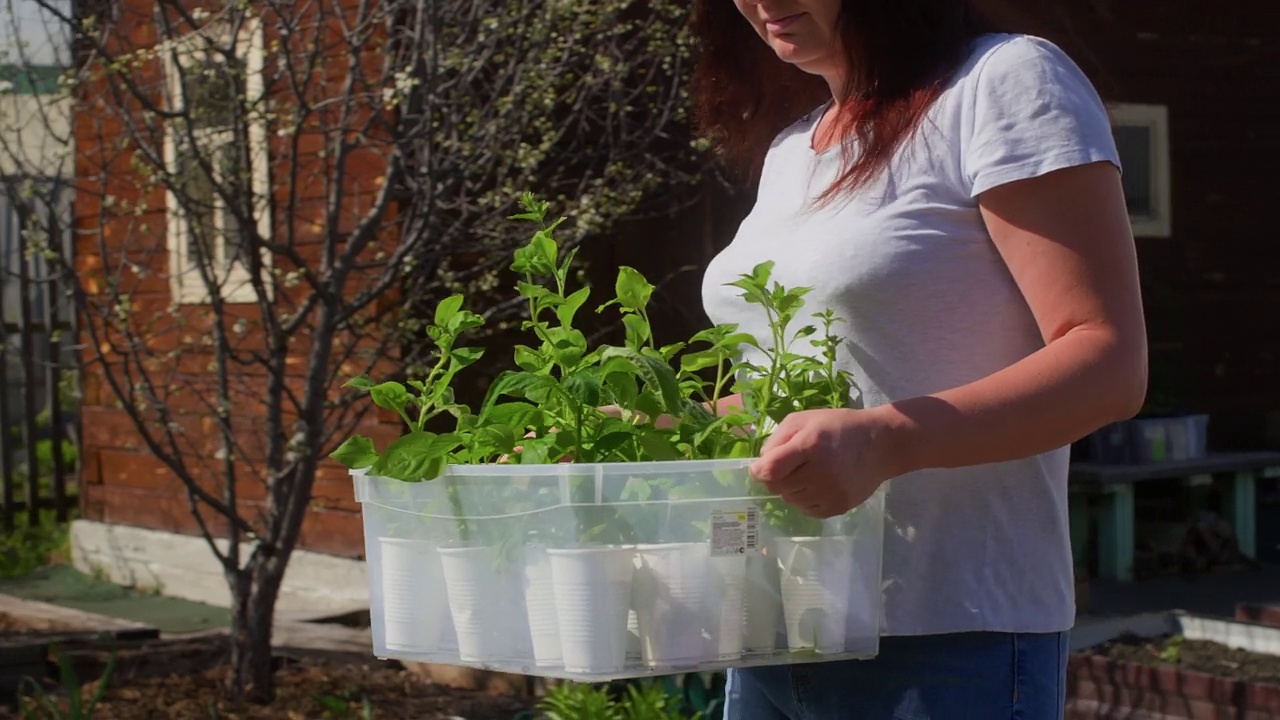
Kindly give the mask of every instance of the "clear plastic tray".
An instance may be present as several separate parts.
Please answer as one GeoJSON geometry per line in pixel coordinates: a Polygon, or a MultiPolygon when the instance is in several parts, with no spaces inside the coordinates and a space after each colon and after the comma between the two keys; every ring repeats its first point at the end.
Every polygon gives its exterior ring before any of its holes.
{"type": "Polygon", "coordinates": [[[878,650],[882,597],[883,493],[842,517],[816,521],[763,492],[748,476],[746,459],[651,463],[451,466],[443,477],[411,484],[352,472],[363,513],[375,655],[386,658],[477,667],[492,670],[592,682],[659,674],[875,656],[878,650]]]}

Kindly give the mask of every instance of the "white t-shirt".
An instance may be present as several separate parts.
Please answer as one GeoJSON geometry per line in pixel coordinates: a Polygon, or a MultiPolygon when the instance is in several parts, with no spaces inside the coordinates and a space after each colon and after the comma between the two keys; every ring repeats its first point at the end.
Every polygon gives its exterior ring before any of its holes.
{"type": "MultiPolygon", "coordinates": [[[[766,159],[755,205],[732,242],[707,268],[703,289],[705,308],[713,323],[735,323],[760,338],[770,338],[763,315],[726,285],[764,260],[775,260],[774,278],[786,286],[809,286],[806,312],[832,308],[843,321],[835,331],[845,338],[840,364],[852,373],[865,408],[945,390],[986,377],[1043,347],[1041,335],[1025,301],[996,250],[977,207],[976,196],[993,186],[1099,160],[1120,166],[1104,104],[1076,64],[1051,42],[1031,36],[991,35],[978,39],[970,56],[883,176],[848,199],[815,211],[809,201],[827,187],[840,167],[839,148],[815,154],[810,143],[821,108],[778,135],[766,159]]],[[[896,478],[888,484],[884,560],[885,634],[898,635],[970,631],[1053,632],[1071,628],[1075,614],[1067,496],[1068,447],[1024,459],[968,468],[927,470],[896,478]]]]}

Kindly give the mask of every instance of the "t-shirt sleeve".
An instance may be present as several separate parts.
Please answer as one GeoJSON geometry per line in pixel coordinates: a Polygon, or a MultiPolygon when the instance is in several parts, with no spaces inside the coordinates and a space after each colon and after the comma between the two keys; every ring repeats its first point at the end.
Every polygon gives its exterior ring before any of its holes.
{"type": "Polygon", "coordinates": [[[1121,168],[1107,110],[1095,88],[1075,62],[1054,44],[1044,39],[1022,35],[998,45],[983,60],[972,79],[968,117],[969,130],[963,147],[962,167],[973,198],[993,187],[1072,166],[1104,161],[1121,168]]]}

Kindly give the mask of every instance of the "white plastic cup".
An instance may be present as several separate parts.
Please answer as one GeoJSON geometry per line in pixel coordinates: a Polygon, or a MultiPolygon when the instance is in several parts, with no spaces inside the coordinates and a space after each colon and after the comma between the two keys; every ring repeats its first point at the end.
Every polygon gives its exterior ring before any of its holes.
{"type": "Polygon", "coordinates": [[[713,581],[712,621],[714,629],[711,640],[712,659],[719,661],[736,659],[743,655],[745,642],[745,593],[747,557],[743,555],[709,557],[709,566],[713,581]]]}
{"type": "Polygon", "coordinates": [[[526,548],[524,575],[524,593],[535,664],[542,667],[553,667],[563,664],[563,656],[555,598],[554,582],[550,558],[545,548],[533,546],[526,548]]]}
{"type": "Polygon", "coordinates": [[[457,635],[459,658],[464,662],[490,664],[526,664],[531,654],[528,623],[523,600],[521,572],[501,560],[497,551],[487,547],[474,548],[439,548],[449,606],[457,635]]]}
{"type": "Polygon", "coordinates": [[[791,650],[813,650],[820,654],[838,654],[844,652],[846,644],[846,626],[854,561],[852,537],[809,537],[781,538],[776,541],[780,571],[780,583],[788,645],[791,650]]]}
{"type": "MultiPolygon", "coordinates": [[[[639,619],[636,610],[636,585],[633,574],[632,590],[627,621],[627,638],[626,659],[627,667],[639,667],[643,665],[643,656],[640,635],[639,619]]],[[[633,553],[632,558],[635,570],[639,572],[642,562],[638,553],[633,553]]]]}
{"type": "Polygon", "coordinates": [[[628,612],[627,629],[627,637],[626,660],[628,666],[637,666],[642,664],[643,660],[640,637],[639,622],[638,616],[633,606],[628,612]]]}
{"type": "Polygon", "coordinates": [[[743,642],[745,555],[711,557],[707,543],[674,543],[639,546],[637,554],[640,561],[633,592],[644,663],[650,667],[687,667],[703,662],[734,659],[742,655],[743,642]]]}
{"type": "Polygon", "coordinates": [[[451,636],[452,625],[440,558],[434,545],[428,541],[383,537],[379,540],[381,562],[380,566],[383,607],[384,642],[388,650],[424,654],[437,654],[454,650],[451,636]]]}
{"type": "Polygon", "coordinates": [[[549,549],[564,666],[566,673],[603,674],[621,672],[626,666],[628,633],[627,626],[634,572],[634,548],[619,546],[607,546],[575,549],[549,549]]]}
{"type": "Polygon", "coordinates": [[[776,652],[780,623],[782,616],[782,604],[778,561],[776,557],[759,553],[751,553],[745,559],[745,566],[743,650],[749,654],[763,654],[776,652]]]}
{"type": "Polygon", "coordinates": [[[643,658],[646,665],[653,668],[690,666],[709,657],[713,630],[718,629],[718,620],[713,620],[710,608],[715,607],[712,571],[709,562],[709,546],[705,543],[672,543],[666,544],[641,545],[637,549],[641,565],[635,577],[634,603],[638,619],[643,658]]]}
{"type": "Polygon", "coordinates": [[[882,589],[880,581],[878,557],[870,554],[870,550],[861,545],[855,545],[856,549],[853,558],[852,580],[850,586],[845,635],[846,639],[845,654],[860,657],[873,657],[878,651],[881,627],[882,589]]]}

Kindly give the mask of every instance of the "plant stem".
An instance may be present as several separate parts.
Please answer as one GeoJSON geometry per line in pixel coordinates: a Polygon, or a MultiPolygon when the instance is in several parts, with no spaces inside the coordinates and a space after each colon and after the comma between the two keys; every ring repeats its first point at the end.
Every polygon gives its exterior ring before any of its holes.
{"type": "MultiPolygon", "coordinates": [[[[719,419],[719,403],[721,394],[723,390],[724,378],[724,366],[727,358],[723,357],[717,362],[716,373],[716,379],[712,389],[710,401],[711,412],[719,419]]],[[[719,457],[722,452],[724,436],[721,432],[713,433],[714,441],[714,456],[719,457]]]]}
{"type": "MultiPolygon", "coordinates": [[[[420,399],[422,403],[419,408],[418,420],[415,424],[408,417],[407,413],[401,410],[400,414],[408,425],[418,431],[422,432],[428,419],[436,413],[427,414],[433,409],[436,403],[428,401],[427,388],[431,388],[442,370],[449,359],[449,350],[442,345],[440,357],[421,386],[425,389],[420,394],[420,399]]],[[[447,345],[453,346],[450,340],[447,345]]]]}
{"type": "MultiPolygon", "coordinates": [[[[770,370],[765,387],[762,392],[759,411],[764,416],[760,419],[766,422],[769,418],[769,411],[774,399],[773,392],[775,385],[780,379],[782,359],[785,351],[785,327],[778,327],[781,323],[781,315],[776,316],[769,302],[762,304],[773,336],[773,351],[765,353],[770,361],[770,370]]],[[[758,455],[763,447],[764,437],[760,432],[756,432],[752,440],[753,455],[758,455]]]]}

